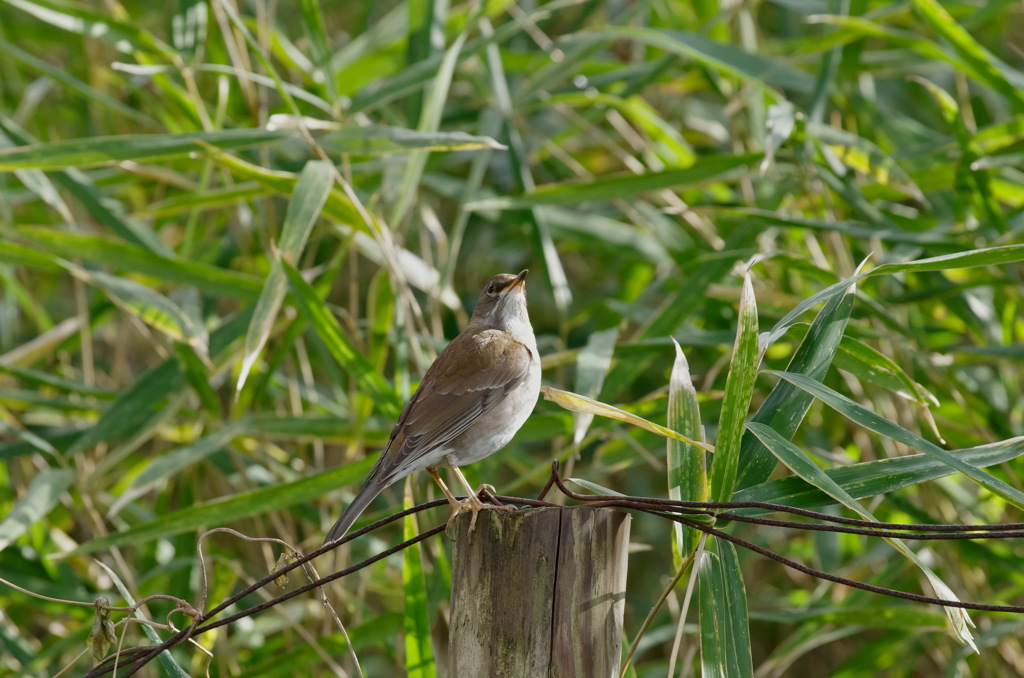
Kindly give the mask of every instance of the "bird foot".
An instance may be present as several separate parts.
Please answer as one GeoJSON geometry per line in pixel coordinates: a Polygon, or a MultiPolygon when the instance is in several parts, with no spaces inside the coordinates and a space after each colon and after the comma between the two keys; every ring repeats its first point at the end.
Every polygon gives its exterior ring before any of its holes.
{"type": "Polygon", "coordinates": [[[501,504],[497,497],[497,492],[494,486],[489,484],[482,484],[477,489],[475,494],[477,498],[493,502],[485,507],[501,510],[515,510],[515,507],[508,506],[501,504]]]}
{"type": "MultiPolygon", "coordinates": [[[[452,514],[447,523],[445,532],[453,542],[454,540],[451,531],[454,525],[456,519],[461,512],[468,511],[471,513],[471,521],[468,534],[471,537],[474,531],[479,513],[484,510],[493,510],[510,511],[515,510],[515,507],[501,504],[496,505],[483,503],[477,495],[472,495],[464,499],[458,500],[452,505],[453,509],[452,514]]],[[[488,485],[483,485],[478,490],[477,494],[480,494],[483,490],[488,489],[494,495],[494,488],[488,485]]]]}

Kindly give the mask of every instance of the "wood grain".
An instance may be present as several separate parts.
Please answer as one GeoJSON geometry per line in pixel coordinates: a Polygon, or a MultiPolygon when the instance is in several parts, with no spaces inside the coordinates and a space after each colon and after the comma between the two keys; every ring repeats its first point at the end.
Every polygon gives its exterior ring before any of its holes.
{"type": "Polygon", "coordinates": [[[534,677],[617,677],[619,669],[630,516],[615,510],[578,507],[528,509],[514,512],[488,511],[480,515],[472,538],[467,534],[471,516],[463,515],[457,520],[453,561],[448,676],[534,677]]]}

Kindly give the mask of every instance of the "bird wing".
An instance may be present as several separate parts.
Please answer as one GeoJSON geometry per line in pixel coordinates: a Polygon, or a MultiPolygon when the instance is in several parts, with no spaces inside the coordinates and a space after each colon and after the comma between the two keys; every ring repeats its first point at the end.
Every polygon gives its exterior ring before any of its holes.
{"type": "Polygon", "coordinates": [[[477,332],[465,332],[450,343],[429,368],[418,389],[407,404],[393,430],[388,443],[369,476],[381,487],[388,485],[399,472],[413,466],[424,456],[446,445],[470,428],[483,415],[492,409],[527,376],[532,358],[530,349],[499,330],[488,329],[477,332]]]}

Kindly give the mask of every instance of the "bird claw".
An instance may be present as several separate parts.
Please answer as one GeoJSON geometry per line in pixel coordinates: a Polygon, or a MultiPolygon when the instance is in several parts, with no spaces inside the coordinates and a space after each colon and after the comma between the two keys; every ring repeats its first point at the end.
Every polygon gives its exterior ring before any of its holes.
{"type": "MultiPolygon", "coordinates": [[[[478,516],[481,511],[488,510],[513,511],[517,508],[513,506],[499,504],[495,505],[482,503],[477,495],[472,495],[453,504],[453,511],[446,525],[445,533],[451,541],[455,541],[452,531],[455,521],[461,512],[468,511],[471,513],[471,522],[468,531],[469,538],[474,533],[478,516]]],[[[488,485],[483,485],[478,490],[477,494],[488,488],[494,495],[494,488],[488,485]]]]}

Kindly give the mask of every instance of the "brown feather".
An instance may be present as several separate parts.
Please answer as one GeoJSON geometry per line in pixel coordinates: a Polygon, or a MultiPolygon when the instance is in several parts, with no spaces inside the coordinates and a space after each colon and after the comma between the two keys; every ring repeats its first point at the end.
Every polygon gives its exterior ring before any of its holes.
{"type": "Polygon", "coordinates": [[[388,483],[392,474],[407,464],[414,463],[417,458],[453,441],[500,401],[503,395],[513,388],[526,377],[531,362],[530,349],[512,339],[507,333],[492,329],[481,328],[475,332],[464,332],[449,344],[426,372],[420,386],[405,407],[394,428],[388,443],[371,473],[371,477],[384,484],[388,483]],[[416,431],[428,433],[416,435],[416,431]]]}

